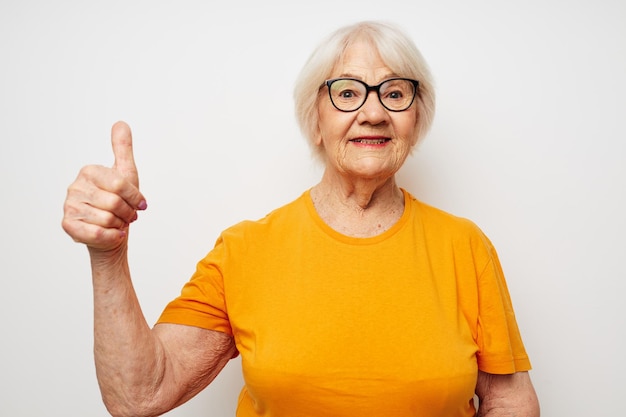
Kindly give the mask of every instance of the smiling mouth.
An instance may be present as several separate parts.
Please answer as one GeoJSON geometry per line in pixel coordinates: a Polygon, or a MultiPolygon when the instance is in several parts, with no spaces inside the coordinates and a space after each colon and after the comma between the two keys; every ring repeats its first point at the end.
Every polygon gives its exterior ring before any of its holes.
{"type": "Polygon", "coordinates": [[[385,143],[391,140],[387,138],[368,139],[360,138],[356,139],[353,139],[349,141],[352,142],[359,143],[363,144],[376,145],[385,143]]]}

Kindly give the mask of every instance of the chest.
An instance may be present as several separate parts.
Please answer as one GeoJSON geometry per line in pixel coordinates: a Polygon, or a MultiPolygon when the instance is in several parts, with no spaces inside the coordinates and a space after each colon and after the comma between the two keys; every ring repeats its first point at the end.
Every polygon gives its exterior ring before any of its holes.
{"type": "Polygon", "coordinates": [[[227,304],[231,323],[242,358],[251,367],[286,370],[297,374],[322,375],[329,370],[347,375],[376,375],[380,378],[414,379],[436,378],[474,372],[476,350],[474,317],[463,306],[469,303],[462,297],[473,297],[471,286],[460,283],[459,269],[450,262],[431,263],[427,254],[415,248],[359,248],[338,246],[330,250],[323,248],[299,252],[292,251],[279,262],[259,260],[238,272],[239,279],[227,289],[227,304]]]}
{"type": "Polygon", "coordinates": [[[443,416],[472,415],[470,402],[475,385],[477,347],[473,337],[473,326],[462,306],[455,268],[443,268],[429,262],[427,255],[403,250],[375,251],[365,247],[357,251],[339,248],[296,254],[280,262],[259,263],[249,267],[246,290],[243,283],[229,291],[228,302],[229,314],[241,356],[246,387],[241,407],[260,410],[266,407],[279,416],[282,408],[287,416],[292,409],[300,409],[303,415],[392,415],[396,416],[423,415],[443,416]]]}

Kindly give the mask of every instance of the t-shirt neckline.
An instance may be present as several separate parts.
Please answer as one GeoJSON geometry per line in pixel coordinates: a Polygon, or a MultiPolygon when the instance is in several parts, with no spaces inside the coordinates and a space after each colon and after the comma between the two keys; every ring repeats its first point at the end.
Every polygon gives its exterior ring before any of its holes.
{"type": "Polygon", "coordinates": [[[396,234],[407,222],[412,212],[411,198],[410,194],[404,189],[400,188],[404,197],[404,208],[403,213],[399,220],[387,230],[377,235],[369,237],[354,237],[343,234],[330,227],[319,215],[314,205],[311,195],[311,188],[304,193],[304,201],[311,218],[321,231],[332,239],[346,243],[356,245],[368,245],[381,242],[396,234]]]}

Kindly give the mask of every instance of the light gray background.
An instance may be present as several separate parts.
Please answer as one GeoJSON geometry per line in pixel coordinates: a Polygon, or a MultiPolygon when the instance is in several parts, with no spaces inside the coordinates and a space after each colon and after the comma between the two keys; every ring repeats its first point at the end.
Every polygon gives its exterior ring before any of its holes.
{"type": "MultiPolygon", "coordinates": [[[[142,187],[150,206],[132,229],[130,259],[137,291],[149,322],[154,322],[166,302],[176,295],[222,229],[242,219],[254,219],[295,198],[318,180],[321,170],[313,162],[294,122],[291,94],[295,77],[314,45],[333,28],[358,20],[378,18],[397,22],[411,34],[432,67],[438,90],[438,112],[431,134],[399,173],[400,184],[423,200],[478,223],[498,247],[528,352],[535,367],[532,373],[545,416],[622,416],[626,369],[625,318],[626,87],[626,3],[617,0],[467,1],[463,0],[259,2],[149,1],[5,1],[0,2],[0,179],[1,183],[0,250],[1,279],[0,416],[105,416],[94,373],[92,354],[92,300],[87,251],[63,233],[60,226],[65,191],[84,163],[112,164],[108,130],[114,121],[124,119],[132,126],[142,187]]],[[[233,416],[241,381],[239,363],[235,359],[207,390],[170,416],[233,416]]]]}

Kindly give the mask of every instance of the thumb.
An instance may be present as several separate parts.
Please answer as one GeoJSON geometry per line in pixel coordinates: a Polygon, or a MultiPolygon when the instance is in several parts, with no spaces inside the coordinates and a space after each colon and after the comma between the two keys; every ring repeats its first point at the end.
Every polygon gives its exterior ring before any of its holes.
{"type": "Polygon", "coordinates": [[[125,122],[119,121],[113,125],[111,132],[111,139],[114,158],[113,170],[114,169],[119,172],[127,178],[132,183],[138,187],[139,185],[138,174],[133,155],[132,136],[130,128],[125,122]]]}

